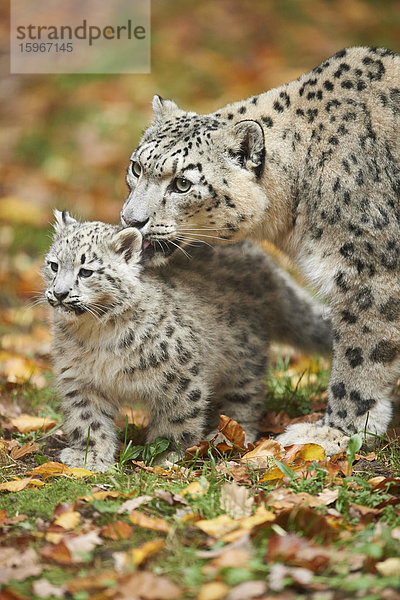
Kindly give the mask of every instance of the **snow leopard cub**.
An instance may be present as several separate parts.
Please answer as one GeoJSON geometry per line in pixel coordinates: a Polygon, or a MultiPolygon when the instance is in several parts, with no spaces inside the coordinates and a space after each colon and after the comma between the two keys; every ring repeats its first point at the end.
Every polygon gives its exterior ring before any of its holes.
{"type": "Polygon", "coordinates": [[[152,417],[146,438],[150,442],[160,435],[171,440],[170,450],[184,449],[197,443],[217,425],[220,411],[237,420],[245,430],[248,441],[254,441],[264,403],[264,390],[261,380],[265,374],[267,355],[270,338],[292,343],[309,351],[329,353],[331,345],[331,327],[322,307],[309,296],[258,247],[249,242],[218,249],[195,249],[192,262],[182,255],[174,257],[166,268],[145,268],[142,263],[142,237],[136,228],[122,228],[98,222],[78,222],[65,213],[56,212],[55,239],[47,255],[43,272],[47,287],[45,296],[54,309],[53,342],[54,366],[63,400],[64,428],[68,438],[68,447],[61,452],[61,461],[70,466],[83,466],[88,437],[87,467],[99,471],[106,470],[114,461],[116,446],[114,419],[119,408],[134,400],[145,402],[152,417]]]}

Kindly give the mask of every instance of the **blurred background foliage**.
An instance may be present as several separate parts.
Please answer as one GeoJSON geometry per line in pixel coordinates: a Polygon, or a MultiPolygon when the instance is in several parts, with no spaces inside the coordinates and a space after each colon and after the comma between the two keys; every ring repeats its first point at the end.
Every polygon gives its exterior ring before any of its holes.
{"type": "Polygon", "coordinates": [[[342,47],[353,45],[386,46],[397,52],[400,48],[400,2],[395,0],[204,0],[197,2],[182,0],[152,0],[152,69],[149,75],[10,75],[7,51],[9,28],[9,14],[4,0],[0,5],[0,34],[2,78],[0,89],[1,115],[0,142],[0,309],[14,305],[18,296],[30,296],[40,288],[39,270],[43,254],[49,244],[48,233],[53,208],[67,208],[77,215],[117,222],[127,191],[124,179],[130,153],[139,141],[141,132],[151,120],[151,98],[156,93],[174,100],[184,108],[202,112],[212,111],[229,102],[250,96],[286,82],[309,70],[342,47]]]}

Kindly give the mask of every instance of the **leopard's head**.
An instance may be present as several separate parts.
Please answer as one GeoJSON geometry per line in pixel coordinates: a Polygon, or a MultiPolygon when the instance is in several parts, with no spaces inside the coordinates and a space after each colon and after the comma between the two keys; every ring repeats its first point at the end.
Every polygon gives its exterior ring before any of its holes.
{"type": "Polygon", "coordinates": [[[207,243],[232,243],[253,233],[268,207],[268,200],[259,183],[264,168],[265,156],[264,132],[259,123],[253,120],[245,120],[233,123],[217,115],[201,115],[181,110],[174,102],[155,96],[153,100],[154,122],[144,133],[141,142],[132,155],[127,174],[127,181],[130,192],[121,212],[122,225],[138,227],[144,238],[144,251],[157,262],[161,261],[179,247],[190,253],[190,244],[207,243]]]}

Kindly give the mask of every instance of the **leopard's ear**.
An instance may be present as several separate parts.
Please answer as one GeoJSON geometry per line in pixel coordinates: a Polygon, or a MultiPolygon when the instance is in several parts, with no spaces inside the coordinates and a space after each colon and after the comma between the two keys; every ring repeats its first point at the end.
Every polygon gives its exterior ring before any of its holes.
{"type": "Polygon", "coordinates": [[[154,124],[162,121],[169,116],[173,114],[181,111],[175,102],[171,100],[165,100],[160,96],[156,94],[153,98],[152,104],[154,115],[154,124]]]}
{"type": "MultiPolygon", "coordinates": [[[[126,262],[129,262],[133,255],[141,252],[142,244],[142,236],[138,229],[134,227],[127,227],[117,232],[112,239],[110,245],[111,249],[117,254],[123,255],[126,262]]],[[[138,257],[136,255],[135,260],[137,261],[138,257]]]]}
{"type": "Polygon", "coordinates": [[[263,129],[257,121],[249,120],[244,120],[237,123],[233,128],[233,142],[230,153],[238,162],[241,167],[253,171],[258,179],[261,176],[264,168],[265,158],[265,142],[263,129]]]}
{"type": "Polygon", "coordinates": [[[68,211],[65,210],[61,212],[56,209],[54,211],[55,220],[54,227],[56,234],[60,233],[65,227],[69,225],[79,223],[74,218],[69,215],[68,211]]]}

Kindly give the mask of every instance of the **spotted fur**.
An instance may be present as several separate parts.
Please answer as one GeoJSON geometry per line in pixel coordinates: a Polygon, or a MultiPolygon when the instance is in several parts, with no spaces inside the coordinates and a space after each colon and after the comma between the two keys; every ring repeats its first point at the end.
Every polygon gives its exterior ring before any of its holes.
{"type": "Polygon", "coordinates": [[[143,268],[141,255],[142,237],[136,228],[123,229],[102,223],[78,223],[66,213],[57,213],[57,227],[54,242],[46,258],[44,273],[47,299],[54,308],[54,365],[62,397],[69,447],[61,451],[61,460],[69,465],[78,466],[84,463],[86,444],[89,437],[87,467],[103,471],[113,462],[116,446],[113,421],[118,409],[134,400],[146,403],[152,416],[147,441],[163,436],[171,439],[171,452],[197,443],[218,424],[218,413],[222,412],[239,421],[244,428],[249,442],[255,439],[264,402],[264,388],[261,380],[265,377],[267,356],[270,338],[294,344],[308,351],[328,353],[331,346],[331,324],[324,307],[318,304],[300,288],[259,248],[248,242],[220,249],[200,248],[193,252],[193,267],[184,255],[175,255],[167,268],[143,268]],[[298,317],[306,324],[301,333],[297,326],[298,317]]]}
{"type": "Polygon", "coordinates": [[[297,80],[265,93],[225,107],[213,114],[201,116],[181,110],[171,101],[154,100],[155,118],[132,157],[138,177],[129,168],[128,181],[131,191],[122,211],[122,222],[137,225],[149,241],[185,243],[196,238],[222,244],[221,238],[231,242],[246,237],[269,239],[297,260],[305,273],[330,300],[334,326],[334,354],[327,411],[320,424],[324,429],[294,426],[281,439],[286,443],[300,441],[320,441],[330,429],[331,437],[344,440],[356,430],[384,434],[391,418],[391,392],[400,372],[400,96],[400,58],[389,50],[373,48],[351,48],[343,50],[297,80]],[[187,193],[177,193],[177,178],[183,177],[192,183],[187,193]]]}

